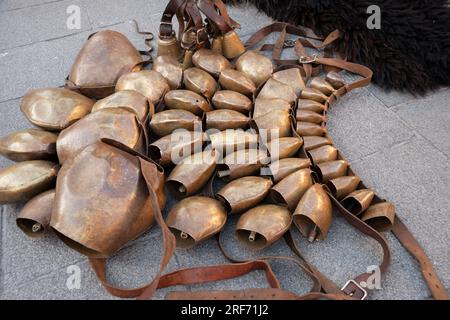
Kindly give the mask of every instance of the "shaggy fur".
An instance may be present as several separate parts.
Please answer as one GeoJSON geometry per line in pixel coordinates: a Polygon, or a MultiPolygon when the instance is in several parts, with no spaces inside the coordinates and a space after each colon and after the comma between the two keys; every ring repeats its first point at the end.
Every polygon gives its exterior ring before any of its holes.
{"type": "Polygon", "coordinates": [[[450,86],[450,6],[448,0],[289,0],[228,0],[227,3],[236,3],[249,2],[268,15],[277,20],[310,27],[319,35],[325,36],[335,29],[342,30],[343,36],[335,47],[339,52],[350,60],[370,67],[374,72],[373,82],[387,89],[395,89],[421,95],[440,86],[450,86]],[[369,30],[366,26],[366,21],[369,16],[366,12],[367,7],[374,4],[381,7],[381,30],[369,30]]]}

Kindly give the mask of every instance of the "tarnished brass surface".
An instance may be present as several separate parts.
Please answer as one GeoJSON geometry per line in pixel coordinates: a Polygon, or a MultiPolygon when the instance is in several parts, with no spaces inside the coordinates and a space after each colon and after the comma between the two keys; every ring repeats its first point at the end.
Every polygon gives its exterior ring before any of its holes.
{"type": "Polygon", "coordinates": [[[125,108],[135,113],[138,118],[144,123],[150,111],[154,114],[154,107],[153,103],[149,102],[143,95],[136,91],[128,90],[123,90],[115,93],[103,99],[96,102],[92,108],[92,112],[108,108],[116,108],[120,107],[125,108]]]}
{"type": "Polygon", "coordinates": [[[157,136],[162,137],[171,134],[174,130],[179,129],[184,129],[190,131],[194,131],[195,127],[201,128],[201,119],[197,116],[189,111],[177,109],[167,110],[160,112],[156,113],[152,118],[150,122],[150,128],[157,136]]]}
{"type": "Polygon", "coordinates": [[[356,176],[342,176],[344,177],[339,177],[331,180],[327,182],[327,185],[331,192],[335,197],[336,199],[340,200],[356,190],[360,182],[360,178],[356,176]]]}
{"type": "Polygon", "coordinates": [[[311,163],[309,159],[303,158],[287,158],[271,163],[269,166],[270,171],[274,182],[277,183],[289,175],[301,169],[305,169],[310,167],[311,163]]]}
{"type": "Polygon", "coordinates": [[[212,50],[220,54],[223,54],[223,37],[221,36],[216,36],[212,41],[211,46],[211,50],[212,50]]]}
{"type": "Polygon", "coordinates": [[[297,97],[300,95],[301,91],[305,88],[305,84],[299,68],[290,68],[288,69],[282,70],[274,73],[272,77],[276,80],[277,80],[291,87],[297,97]]]}
{"type": "Polygon", "coordinates": [[[88,98],[71,90],[59,88],[48,88],[29,91],[22,100],[20,108],[29,121],[33,124],[48,130],[54,130],[58,131],[65,128],[91,112],[94,102],[88,98]]]}
{"type": "Polygon", "coordinates": [[[330,84],[336,89],[338,89],[345,85],[345,81],[341,75],[340,74],[333,71],[327,74],[325,80],[330,84]]]}
{"type": "Polygon", "coordinates": [[[217,233],[224,227],[227,219],[227,214],[224,207],[218,200],[202,196],[194,196],[186,198],[175,204],[167,216],[166,223],[176,237],[177,246],[187,248],[194,246],[198,242],[205,240],[217,233]]]}
{"type": "Polygon", "coordinates": [[[297,105],[298,110],[307,110],[319,113],[321,113],[325,110],[325,106],[323,104],[316,101],[311,100],[307,99],[299,99],[297,105]]]}
{"type": "Polygon", "coordinates": [[[304,138],[303,136],[304,143],[304,147],[305,151],[308,151],[313,149],[318,148],[325,145],[332,145],[332,141],[329,138],[320,136],[305,136],[304,138]]]}
{"type": "Polygon", "coordinates": [[[269,158],[266,152],[259,149],[246,149],[244,150],[239,150],[228,155],[223,159],[223,163],[218,165],[218,176],[228,180],[232,180],[246,176],[252,175],[257,173],[262,166],[268,162],[269,158]]]}
{"type": "Polygon", "coordinates": [[[255,83],[256,87],[258,87],[264,82],[269,79],[273,72],[273,68],[272,61],[268,58],[261,54],[255,51],[247,51],[238,58],[236,62],[236,69],[244,73],[255,83]]]}
{"type": "Polygon", "coordinates": [[[31,199],[22,209],[19,214],[16,220],[17,226],[27,235],[31,237],[37,237],[41,236],[48,230],[52,213],[55,196],[55,190],[53,189],[40,194],[31,199]]]}
{"type": "Polygon", "coordinates": [[[291,121],[290,114],[284,111],[278,110],[273,111],[252,119],[251,124],[252,127],[257,130],[260,135],[263,136],[265,140],[269,141],[273,139],[290,136],[291,134],[291,121]]]}
{"type": "Polygon", "coordinates": [[[338,156],[338,150],[333,146],[329,145],[325,145],[308,151],[307,153],[311,160],[314,165],[324,162],[327,162],[336,160],[338,156]]]}
{"type": "Polygon", "coordinates": [[[353,192],[344,198],[341,203],[346,209],[356,215],[363,213],[370,205],[375,195],[373,191],[369,189],[361,189],[353,192]]]}
{"type": "Polygon", "coordinates": [[[208,73],[198,68],[189,68],[184,71],[184,76],[183,80],[184,84],[187,89],[203,95],[208,98],[212,97],[216,91],[218,87],[216,80],[208,73]]]}
{"type": "Polygon", "coordinates": [[[243,114],[237,111],[225,109],[220,109],[208,112],[207,112],[205,116],[206,120],[206,129],[213,129],[211,128],[217,129],[221,131],[228,129],[236,129],[245,128],[249,126],[250,118],[243,114]]]}
{"type": "Polygon", "coordinates": [[[232,59],[237,57],[245,52],[245,48],[242,42],[237,33],[233,30],[232,30],[224,34],[222,38],[222,48],[224,56],[228,58],[228,59],[232,59]]]}
{"type": "Polygon", "coordinates": [[[326,183],[330,180],[343,176],[345,176],[347,173],[348,166],[348,162],[344,160],[336,160],[334,161],[326,162],[316,165],[316,171],[322,183],[326,183]]]}
{"type": "Polygon", "coordinates": [[[172,90],[167,93],[164,98],[164,101],[168,109],[179,109],[186,110],[195,114],[195,115],[202,116],[204,112],[207,112],[212,110],[209,105],[205,98],[198,94],[192,91],[186,90],[172,90]]]}
{"type": "Polygon", "coordinates": [[[78,55],[73,65],[70,73],[69,80],[75,87],[79,87],[81,92],[87,96],[95,98],[103,98],[113,93],[116,82],[120,77],[126,73],[140,69],[140,65],[142,58],[138,51],[124,35],[118,32],[110,30],[105,30],[96,33],[90,37],[78,55]]]}
{"type": "Polygon", "coordinates": [[[313,183],[310,169],[302,169],[297,171],[290,174],[272,187],[271,192],[271,196],[274,201],[279,204],[286,205],[290,211],[294,211],[298,203],[303,195],[313,183]]]}
{"type": "Polygon", "coordinates": [[[244,95],[240,93],[228,90],[220,90],[222,91],[217,91],[214,95],[212,99],[213,106],[217,109],[227,109],[237,111],[242,113],[247,114],[251,111],[253,106],[252,102],[249,98],[244,95]]]}
{"type": "Polygon", "coordinates": [[[230,62],[222,55],[213,50],[207,49],[200,49],[195,52],[192,57],[192,61],[195,66],[203,70],[216,77],[220,77],[219,76],[222,71],[232,68],[230,62]]]}
{"type": "Polygon", "coordinates": [[[160,165],[164,167],[169,166],[176,163],[174,161],[180,160],[194,153],[200,152],[204,143],[207,139],[206,134],[202,132],[196,132],[184,131],[175,133],[165,136],[149,145],[149,154],[153,160],[158,160],[160,165]]]}
{"type": "Polygon", "coordinates": [[[299,150],[303,143],[303,139],[296,137],[282,137],[284,138],[274,139],[267,143],[267,149],[271,157],[272,161],[285,158],[291,157],[295,155],[299,150]]]}
{"type": "Polygon", "coordinates": [[[321,92],[325,95],[328,96],[330,96],[335,90],[333,86],[323,79],[319,77],[316,77],[312,79],[310,83],[310,87],[320,91],[321,92]]]}
{"type": "Polygon", "coordinates": [[[297,109],[296,116],[297,121],[304,122],[309,122],[313,123],[320,124],[324,121],[324,116],[316,112],[308,110],[302,109],[297,109]]]}
{"type": "Polygon", "coordinates": [[[165,204],[164,185],[164,172],[158,166],[102,142],[98,142],[89,146],[82,151],[77,156],[66,161],[61,169],[56,188],[56,195],[50,225],[64,243],[83,254],[98,258],[110,256],[115,253],[127,243],[136,238],[150,228],[154,222],[154,212],[156,204],[163,210],[165,204]],[[149,186],[154,192],[157,203],[151,201],[149,186]],[[142,176],[145,169],[146,179],[142,176]]]}
{"type": "Polygon", "coordinates": [[[328,195],[320,184],[315,184],[308,189],[301,199],[297,206],[293,215],[293,219],[294,223],[302,234],[307,237],[310,242],[311,242],[317,239],[321,240],[325,239],[332,222],[332,206],[331,201],[328,195]]]}
{"type": "Polygon", "coordinates": [[[67,160],[72,158],[87,146],[103,138],[107,138],[118,141],[129,147],[138,151],[143,151],[144,145],[142,128],[137,119],[135,113],[131,112],[126,109],[120,108],[106,108],[90,114],[73,125],[62,131],[57,140],[57,151],[59,160],[62,165],[67,160]]]}
{"type": "Polygon", "coordinates": [[[256,86],[252,80],[244,73],[237,70],[232,69],[228,69],[221,72],[219,78],[219,84],[225,89],[233,91],[238,92],[245,95],[252,95],[256,90],[256,86]]]}
{"type": "Polygon", "coordinates": [[[291,104],[285,100],[281,99],[270,99],[256,98],[255,100],[253,113],[253,117],[258,117],[273,111],[276,110],[280,110],[286,112],[291,112],[291,104]]]}
{"type": "Polygon", "coordinates": [[[320,91],[316,89],[308,87],[307,87],[303,89],[301,93],[301,98],[303,99],[307,99],[312,100],[318,102],[322,104],[326,102],[328,98],[326,95],[325,95],[320,91]]]}
{"type": "Polygon", "coordinates": [[[171,56],[167,55],[160,55],[153,60],[153,64],[152,69],[157,72],[161,74],[165,79],[169,85],[171,90],[177,89],[181,87],[183,75],[183,71],[182,64],[175,58],[171,56]]]}
{"type": "Polygon", "coordinates": [[[211,142],[210,146],[215,149],[221,154],[227,154],[246,148],[258,148],[258,135],[254,133],[249,131],[239,130],[230,130],[230,129],[208,135],[211,142]]]}
{"type": "Polygon", "coordinates": [[[143,95],[153,103],[157,102],[162,98],[164,93],[168,92],[170,89],[169,84],[161,74],[153,70],[140,70],[142,71],[128,73],[121,76],[117,82],[116,91],[129,90],[133,90],[137,91],[143,95]]]}
{"type": "Polygon", "coordinates": [[[169,56],[175,59],[180,59],[181,55],[181,48],[180,43],[177,39],[176,36],[171,36],[173,37],[161,38],[161,36],[158,40],[157,56],[169,56]]]}
{"type": "Polygon", "coordinates": [[[17,202],[30,199],[36,195],[42,192],[50,189],[54,186],[59,169],[59,165],[52,162],[40,160],[34,160],[32,161],[25,161],[14,164],[9,167],[0,170],[0,204],[7,203],[17,202]]]}
{"type": "Polygon", "coordinates": [[[41,160],[48,160],[56,158],[56,143],[57,135],[53,133],[37,129],[27,129],[12,133],[0,139],[0,154],[14,161],[41,160]]]}
{"type": "Polygon", "coordinates": [[[255,176],[248,176],[232,181],[219,190],[216,196],[224,205],[228,212],[232,214],[240,213],[259,204],[268,194],[272,185],[272,181],[266,178],[255,176]]]}
{"type": "Polygon", "coordinates": [[[185,158],[179,163],[175,167],[170,174],[167,180],[167,185],[173,194],[178,198],[192,195],[201,189],[208,181],[214,172],[219,155],[219,153],[215,150],[208,150],[196,153],[190,156],[185,158]]]}
{"type": "Polygon", "coordinates": [[[389,231],[393,227],[395,219],[395,207],[392,203],[386,202],[376,204],[372,205],[362,214],[361,219],[378,231],[382,232],[389,231]]]}
{"type": "Polygon", "coordinates": [[[301,136],[320,136],[326,133],[326,129],[325,127],[318,124],[307,122],[299,122],[301,121],[297,122],[297,130],[296,128],[297,133],[301,136]]]}
{"type": "Polygon", "coordinates": [[[259,93],[257,98],[266,99],[281,99],[286,101],[290,103],[291,105],[295,103],[297,97],[294,91],[290,86],[272,78],[269,78],[259,93]]]}
{"type": "Polygon", "coordinates": [[[237,222],[236,230],[239,240],[255,249],[261,249],[268,246],[281,238],[284,233],[289,229],[292,221],[291,215],[288,209],[277,205],[270,204],[266,205],[261,205],[251,209],[244,213],[237,222]]]}

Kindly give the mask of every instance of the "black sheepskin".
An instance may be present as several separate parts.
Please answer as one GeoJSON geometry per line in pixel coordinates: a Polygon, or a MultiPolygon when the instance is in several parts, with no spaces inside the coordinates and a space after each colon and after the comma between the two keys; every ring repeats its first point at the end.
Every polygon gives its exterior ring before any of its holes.
{"type": "Polygon", "coordinates": [[[450,86],[450,5],[448,0],[293,0],[226,0],[228,4],[236,4],[247,2],[254,4],[257,8],[276,20],[287,22],[312,28],[317,34],[324,36],[336,29],[342,30],[343,36],[335,47],[340,53],[351,61],[366,65],[374,71],[373,81],[385,89],[394,89],[402,91],[408,91],[416,95],[421,95],[440,86],[450,86]],[[366,13],[368,6],[376,4],[381,8],[381,30],[369,30],[365,24],[370,14],[366,13]]]}

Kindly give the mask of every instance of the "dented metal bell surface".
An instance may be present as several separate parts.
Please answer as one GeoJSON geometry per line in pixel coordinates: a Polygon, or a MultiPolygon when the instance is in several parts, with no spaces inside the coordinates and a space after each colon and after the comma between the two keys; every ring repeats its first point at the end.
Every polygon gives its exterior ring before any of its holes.
{"type": "Polygon", "coordinates": [[[298,137],[281,137],[283,138],[273,139],[266,144],[266,146],[272,161],[285,158],[291,157],[295,155],[300,149],[303,143],[302,139],[298,137]]]}
{"type": "Polygon", "coordinates": [[[137,72],[133,72],[125,74],[118,79],[116,87],[116,91],[129,90],[133,90],[137,91],[143,95],[153,103],[157,102],[162,98],[164,94],[170,90],[169,84],[163,76],[159,73],[153,70],[142,70],[137,72]]]}
{"type": "Polygon", "coordinates": [[[192,57],[192,61],[195,66],[207,72],[215,77],[219,77],[220,73],[223,71],[231,68],[230,62],[222,55],[213,50],[209,49],[200,49],[195,52],[192,57]]]}
{"type": "Polygon", "coordinates": [[[369,189],[361,189],[353,192],[344,198],[341,203],[347,210],[356,215],[358,215],[365,211],[370,205],[375,195],[373,191],[369,189]]]}
{"type": "Polygon", "coordinates": [[[303,136],[304,143],[304,147],[305,151],[307,151],[318,148],[322,146],[328,145],[332,145],[332,141],[327,137],[317,136],[305,136],[304,138],[303,136]]]}
{"type": "Polygon", "coordinates": [[[161,138],[149,145],[149,154],[152,159],[159,162],[160,166],[166,167],[175,164],[194,153],[201,152],[204,143],[207,139],[206,134],[202,132],[180,131],[182,132],[176,132],[161,138]]]}
{"type": "Polygon", "coordinates": [[[21,102],[20,109],[31,123],[46,130],[57,131],[64,129],[91,112],[94,102],[90,99],[82,95],[70,90],[61,88],[49,88],[45,89],[40,89],[29,91],[25,96],[21,102]]]}
{"type": "Polygon", "coordinates": [[[115,93],[103,99],[96,102],[92,108],[92,112],[94,112],[102,109],[113,108],[124,108],[131,111],[135,113],[138,118],[141,122],[145,122],[150,112],[152,115],[154,112],[154,107],[153,103],[149,102],[143,95],[136,91],[128,90],[123,90],[115,93]]]}
{"type": "Polygon", "coordinates": [[[395,207],[392,203],[386,202],[382,202],[370,206],[361,216],[361,220],[365,222],[378,231],[381,232],[389,231],[393,227],[395,219],[395,207]]]}
{"type": "Polygon", "coordinates": [[[305,110],[312,111],[317,113],[321,113],[325,110],[325,106],[323,104],[316,101],[311,100],[307,99],[299,99],[297,105],[298,110],[305,110]]]}
{"type": "Polygon", "coordinates": [[[16,163],[6,168],[0,170],[0,204],[17,202],[30,199],[40,193],[50,189],[54,186],[59,169],[59,165],[52,162],[41,160],[33,160],[16,163]]]}
{"type": "Polygon", "coordinates": [[[234,214],[240,213],[259,204],[268,194],[273,183],[270,179],[256,176],[249,176],[247,177],[243,177],[230,182],[220,189],[216,196],[217,199],[222,202],[229,213],[234,214]]]}
{"type": "Polygon", "coordinates": [[[325,80],[330,84],[336,89],[338,89],[344,86],[345,85],[345,81],[343,77],[338,73],[333,71],[330,71],[326,76],[325,80]]]}
{"type": "Polygon", "coordinates": [[[307,87],[303,89],[301,93],[301,98],[303,99],[307,99],[315,101],[322,104],[326,102],[328,99],[328,97],[320,91],[316,89],[308,87],[307,87]]]}
{"type": "Polygon", "coordinates": [[[50,221],[55,197],[55,189],[53,189],[40,194],[31,199],[29,202],[27,202],[20,212],[16,220],[17,226],[27,235],[31,237],[38,237],[43,235],[49,228],[50,221]]]}
{"type": "Polygon", "coordinates": [[[264,141],[270,141],[273,139],[290,136],[291,134],[291,118],[290,114],[284,111],[278,110],[274,110],[274,111],[252,119],[251,125],[260,135],[264,141]]]}
{"type": "Polygon", "coordinates": [[[247,211],[239,219],[236,228],[236,232],[239,240],[255,249],[261,249],[270,245],[282,237],[284,233],[288,231],[291,225],[292,221],[291,215],[288,209],[282,206],[268,204],[258,206],[247,211]]]}
{"type": "Polygon", "coordinates": [[[167,93],[164,97],[164,101],[167,108],[172,109],[180,109],[188,111],[198,116],[202,116],[204,113],[212,110],[208,102],[205,98],[197,93],[187,90],[172,90],[167,93]]]}
{"type": "Polygon", "coordinates": [[[152,118],[150,122],[150,128],[152,132],[161,137],[171,134],[174,130],[179,129],[184,129],[189,131],[193,131],[197,128],[201,128],[202,123],[201,118],[190,112],[185,110],[177,109],[167,110],[160,112],[156,113],[152,118]]]}
{"type": "Polygon", "coordinates": [[[327,186],[335,198],[339,200],[343,199],[345,197],[356,190],[360,182],[360,178],[356,176],[342,176],[344,177],[339,177],[331,180],[327,182],[327,186]]]}
{"type": "Polygon", "coordinates": [[[254,82],[244,73],[237,70],[232,69],[223,70],[220,74],[219,79],[219,83],[224,89],[234,91],[249,96],[253,94],[256,90],[256,86],[254,82]]]}
{"type": "Polygon", "coordinates": [[[153,60],[153,64],[152,69],[157,72],[161,74],[165,79],[169,85],[172,90],[178,89],[182,85],[183,71],[182,64],[175,58],[171,56],[167,55],[160,55],[153,60]]]}
{"type": "Polygon", "coordinates": [[[208,73],[198,68],[189,68],[184,71],[184,76],[183,80],[184,84],[187,89],[195,92],[201,94],[207,98],[211,98],[217,90],[218,85],[215,79],[208,73]]]}
{"type": "Polygon", "coordinates": [[[218,164],[218,173],[217,173],[219,177],[228,180],[232,180],[246,176],[252,175],[256,174],[263,165],[268,163],[270,158],[268,157],[267,153],[259,149],[243,149],[229,154],[223,159],[223,163],[218,164]]]}
{"type": "Polygon", "coordinates": [[[139,52],[125,36],[118,32],[110,30],[104,30],[91,35],[88,40],[79,53],[72,67],[69,77],[68,87],[73,87],[85,95],[97,99],[103,98],[113,93],[116,82],[122,75],[134,71],[140,70],[143,61],[139,52]]]}
{"type": "Polygon", "coordinates": [[[244,114],[248,114],[252,109],[253,104],[251,100],[246,96],[240,93],[228,90],[220,90],[222,91],[217,91],[214,95],[212,99],[213,106],[217,109],[227,109],[236,111],[240,112],[244,114]]]}
{"type": "Polygon", "coordinates": [[[56,158],[56,145],[57,135],[53,133],[37,129],[27,129],[12,133],[0,139],[0,155],[14,161],[43,160],[50,160],[56,158]]]}
{"type": "Polygon", "coordinates": [[[229,129],[226,130],[210,134],[209,139],[211,142],[210,147],[216,150],[223,155],[231,153],[241,149],[250,148],[258,148],[258,135],[253,132],[249,131],[245,131],[241,129],[234,130],[229,129]]]}
{"type": "Polygon", "coordinates": [[[268,58],[261,54],[255,51],[247,51],[238,58],[236,62],[236,69],[244,73],[255,83],[256,87],[258,87],[263,83],[270,78],[273,72],[273,68],[272,61],[268,58]]]}
{"type": "Polygon", "coordinates": [[[122,108],[106,108],[90,114],[73,125],[62,131],[57,140],[57,152],[59,160],[61,164],[74,157],[82,150],[89,145],[103,138],[107,138],[118,141],[127,146],[140,152],[144,149],[144,141],[143,128],[134,113],[122,108]]]}
{"type": "Polygon", "coordinates": [[[247,116],[237,111],[225,109],[221,109],[217,110],[214,110],[206,113],[205,118],[206,125],[206,129],[217,129],[221,131],[228,129],[239,129],[248,127],[249,123],[251,119],[247,116]]]}
{"type": "Polygon", "coordinates": [[[297,97],[300,96],[301,91],[305,88],[305,84],[299,68],[288,68],[290,69],[285,69],[274,73],[272,77],[276,80],[281,82],[291,87],[297,97]]]}
{"type": "Polygon", "coordinates": [[[326,237],[332,222],[332,204],[328,195],[320,184],[315,184],[308,189],[301,199],[297,206],[293,215],[293,221],[301,233],[311,242],[315,241],[316,239],[320,240],[324,240],[326,237]]]}
{"type": "Polygon", "coordinates": [[[299,135],[303,137],[304,136],[320,136],[326,133],[326,127],[323,126],[315,123],[307,122],[303,122],[299,121],[298,123],[297,121],[297,128],[296,130],[299,135]]]}
{"type": "Polygon", "coordinates": [[[173,35],[166,37],[159,37],[158,40],[157,56],[169,56],[175,59],[180,59],[181,55],[181,51],[180,40],[179,42],[177,38],[174,33],[173,35]]]}
{"type": "Polygon", "coordinates": [[[167,180],[167,186],[177,198],[180,198],[192,195],[201,189],[208,182],[215,170],[217,162],[219,158],[219,153],[215,150],[208,150],[196,153],[181,160],[171,172],[167,180]]]}
{"type": "Polygon", "coordinates": [[[224,56],[228,58],[229,59],[233,59],[237,57],[245,52],[245,48],[239,36],[238,35],[234,30],[230,30],[222,36],[222,48],[224,56]]]}
{"type": "Polygon", "coordinates": [[[328,145],[326,145],[321,147],[307,151],[307,153],[311,160],[314,165],[324,162],[327,162],[336,160],[338,156],[338,151],[334,146],[328,145]]]}
{"type": "Polygon", "coordinates": [[[311,163],[309,159],[305,158],[287,158],[272,162],[269,166],[270,175],[275,183],[277,183],[289,175],[301,169],[305,169],[310,167],[311,163]]]}
{"type": "Polygon", "coordinates": [[[150,161],[103,142],[97,142],[87,147],[77,155],[65,162],[61,169],[56,186],[56,195],[50,225],[57,235],[66,245],[79,252],[90,257],[103,258],[113,255],[130,241],[135,239],[146,231],[153,225],[156,210],[163,210],[165,205],[164,182],[164,173],[161,167],[150,161]]]}
{"type": "Polygon", "coordinates": [[[348,166],[348,162],[344,160],[337,160],[333,161],[321,163],[315,166],[315,170],[318,175],[321,182],[324,183],[328,182],[330,180],[340,177],[345,176],[347,173],[348,166]]]}
{"type": "Polygon", "coordinates": [[[280,99],[284,100],[293,105],[297,99],[297,97],[292,87],[270,77],[259,93],[257,98],[266,99],[280,99]]]}
{"type": "Polygon", "coordinates": [[[321,92],[325,95],[328,96],[330,96],[335,90],[333,86],[323,79],[319,77],[316,77],[312,79],[309,85],[310,87],[320,91],[321,92]]]}
{"type": "Polygon", "coordinates": [[[313,185],[313,181],[310,169],[302,169],[290,174],[272,187],[271,192],[271,197],[276,203],[287,206],[290,211],[294,211],[301,198],[306,191],[313,185]]]}
{"type": "Polygon", "coordinates": [[[308,110],[302,109],[297,109],[296,116],[296,120],[302,122],[308,122],[313,123],[320,124],[325,120],[324,116],[316,112],[308,110]]]}
{"type": "Polygon", "coordinates": [[[253,117],[255,118],[276,110],[279,110],[287,112],[291,112],[292,108],[290,103],[285,100],[281,99],[270,99],[256,98],[255,100],[253,113],[253,117]]]}
{"type": "Polygon", "coordinates": [[[186,198],[175,204],[168,214],[166,221],[167,225],[175,235],[177,246],[185,248],[189,248],[200,242],[209,238],[219,232],[225,225],[227,218],[227,214],[224,207],[218,200],[202,196],[195,196],[186,198]]]}

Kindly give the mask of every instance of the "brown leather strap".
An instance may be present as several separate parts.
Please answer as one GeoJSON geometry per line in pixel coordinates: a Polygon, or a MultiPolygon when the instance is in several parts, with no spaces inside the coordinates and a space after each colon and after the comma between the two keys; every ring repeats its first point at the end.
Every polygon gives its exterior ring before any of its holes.
{"type": "Polygon", "coordinates": [[[182,15],[179,16],[180,10],[185,3],[185,0],[171,0],[166,7],[161,19],[160,23],[159,36],[161,38],[169,38],[173,36],[173,30],[172,19],[176,14],[179,21],[180,28],[184,24],[182,15]]]}
{"type": "Polygon", "coordinates": [[[227,22],[224,18],[224,17],[219,14],[212,3],[208,0],[198,0],[197,5],[201,12],[208,18],[210,22],[214,24],[218,30],[220,30],[222,34],[224,34],[232,30],[232,28],[227,22]]]}

